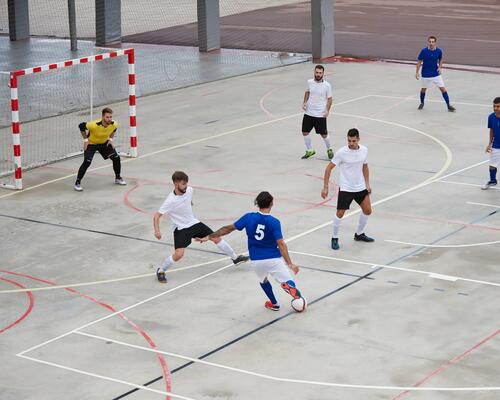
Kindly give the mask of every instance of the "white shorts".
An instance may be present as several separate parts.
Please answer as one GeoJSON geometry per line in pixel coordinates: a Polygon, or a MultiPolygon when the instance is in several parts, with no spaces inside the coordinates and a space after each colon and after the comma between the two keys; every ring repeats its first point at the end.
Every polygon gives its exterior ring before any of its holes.
{"type": "Polygon", "coordinates": [[[430,88],[434,86],[434,85],[440,88],[440,87],[444,87],[444,83],[443,79],[441,75],[438,75],[438,76],[426,78],[424,77],[421,78],[422,86],[424,88],[430,88]]]}
{"type": "Polygon", "coordinates": [[[251,263],[258,278],[261,283],[265,281],[269,274],[280,284],[289,280],[293,280],[290,273],[288,268],[282,258],[271,258],[273,259],[256,260],[252,260],[251,263]]]}
{"type": "Polygon", "coordinates": [[[500,164],[500,148],[492,148],[492,150],[489,157],[489,165],[496,168],[499,168],[500,164]]]}

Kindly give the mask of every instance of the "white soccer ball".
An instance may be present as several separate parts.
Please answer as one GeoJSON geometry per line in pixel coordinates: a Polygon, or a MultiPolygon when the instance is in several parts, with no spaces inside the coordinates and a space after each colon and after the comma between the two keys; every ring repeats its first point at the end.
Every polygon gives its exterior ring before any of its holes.
{"type": "Polygon", "coordinates": [[[306,309],[307,305],[307,303],[305,299],[301,297],[302,298],[293,299],[291,302],[291,307],[297,312],[302,312],[306,309]]]}

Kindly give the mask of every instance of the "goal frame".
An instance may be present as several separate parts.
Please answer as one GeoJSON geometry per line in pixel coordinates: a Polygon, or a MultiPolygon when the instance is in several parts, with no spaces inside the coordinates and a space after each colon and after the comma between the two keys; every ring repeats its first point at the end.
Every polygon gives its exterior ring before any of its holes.
{"type": "Polygon", "coordinates": [[[22,153],[20,136],[21,134],[19,115],[18,84],[18,79],[24,76],[57,69],[67,68],[77,65],[96,62],[114,57],[127,56],[128,60],[128,88],[129,122],[130,152],[122,155],[130,157],[137,157],[138,153],[137,150],[136,109],[135,78],[135,53],[133,48],[128,48],[105,53],[83,57],[76,59],[72,59],[46,65],[16,70],[10,72],[10,88],[11,108],[12,132],[14,171],[14,185],[0,183],[0,187],[19,190],[23,189],[22,170],[22,153]]]}

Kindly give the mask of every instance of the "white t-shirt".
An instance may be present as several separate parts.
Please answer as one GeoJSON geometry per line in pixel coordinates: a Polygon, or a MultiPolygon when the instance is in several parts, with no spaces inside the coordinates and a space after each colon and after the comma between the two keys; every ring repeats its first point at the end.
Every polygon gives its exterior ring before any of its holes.
{"type": "Polygon", "coordinates": [[[355,192],[359,192],[366,189],[366,183],[363,174],[363,164],[367,164],[368,148],[360,144],[358,150],[353,150],[346,146],[341,147],[335,154],[334,158],[330,161],[337,166],[338,166],[340,171],[339,182],[340,191],[355,192]]]}
{"type": "Polygon", "coordinates": [[[307,85],[306,91],[310,92],[305,113],[310,116],[324,118],[323,114],[326,109],[327,100],[332,97],[332,90],[331,86],[327,81],[317,82],[313,79],[309,79],[307,85]]]}
{"type": "Polygon", "coordinates": [[[168,214],[171,220],[174,231],[175,228],[182,229],[190,227],[200,222],[194,217],[192,209],[192,204],[193,188],[188,186],[185,193],[181,195],[176,195],[173,191],[169,194],[161,206],[158,211],[161,214],[168,214]]]}

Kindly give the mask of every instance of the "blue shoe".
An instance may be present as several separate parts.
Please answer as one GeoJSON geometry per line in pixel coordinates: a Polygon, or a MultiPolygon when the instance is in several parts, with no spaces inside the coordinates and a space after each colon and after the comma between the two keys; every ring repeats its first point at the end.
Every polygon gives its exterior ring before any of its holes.
{"type": "Polygon", "coordinates": [[[355,233],[354,236],[354,240],[357,241],[369,242],[373,242],[376,240],[372,238],[367,236],[365,233],[359,234],[359,235],[355,233]]]}
{"type": "Polygon", "coordinates": [[[331,248],[334,250],[339,250],[339,245],[338,238],[332,238],[331,241],[331,248]]]}

